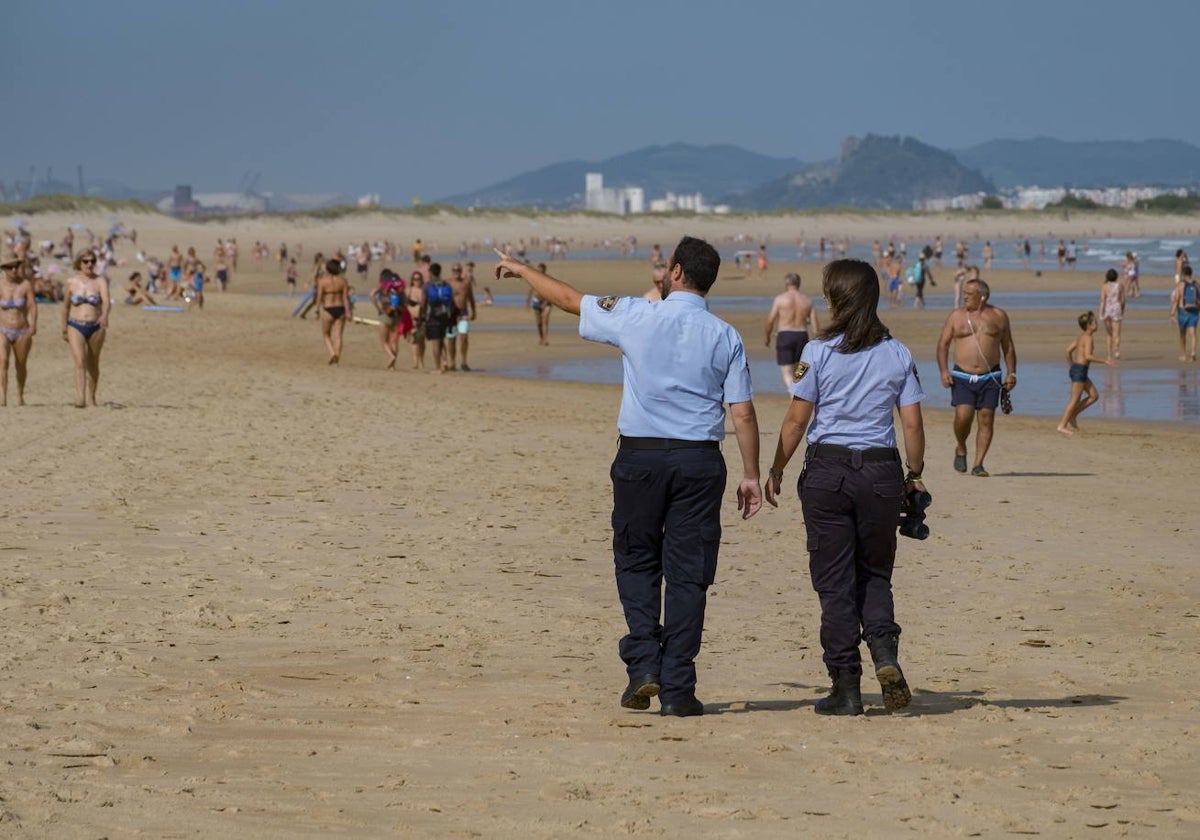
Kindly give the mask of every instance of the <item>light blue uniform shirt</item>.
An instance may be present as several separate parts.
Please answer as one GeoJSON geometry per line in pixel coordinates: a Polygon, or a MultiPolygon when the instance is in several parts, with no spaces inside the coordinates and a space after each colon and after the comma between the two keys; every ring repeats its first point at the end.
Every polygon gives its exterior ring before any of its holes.
{"type": "Polygon", "coordinates": [[[814,403],[814,415],[807,433],[807,442],[840,445],[860,449],[880,447],[894,448],[896,444],[893,409],[921,401],[925,398],[911,353],[902,343],[894,339],[887,339],[872,347],[853,354],[838,353],[834,348],[842,341],[840,336],[828,340],[811,340],[804,349],[789,390],[793,396],[814,403]]]}
{"type": "Polygon", "coordinates": [[[693,293],[674,291],[664,301],[652,303],[642,298],[584,296],[581,302],[579,334],[582,338],[619,347],[623,355],[624,386],[618,424],[622,436],[671,438],[685,440],[724,440],[725,411],[723,404],[751,401],[753,394],[749,369],[741,337],[734,328],[709,312],[704,297],[693,293]]]}

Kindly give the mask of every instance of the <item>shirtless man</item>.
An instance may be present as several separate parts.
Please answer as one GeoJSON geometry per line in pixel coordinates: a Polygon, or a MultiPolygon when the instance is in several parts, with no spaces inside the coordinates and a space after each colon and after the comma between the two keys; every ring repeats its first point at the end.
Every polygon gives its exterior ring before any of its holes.
{"type": "Polygon", "coordinates": [[[798,274],[790,273],[785,276],[785,291],[775,297],[765,323],[765,343],[768,348],[771,344],[772,334],[777,328],[776,354],[785,389],[793,385],[796,366],[800,359],[801,354],[810,337],[819,331],[819,321],[810,297],[800,292],[801,279],[798,274]]]}
{"type": "Polygon", "coordinates": [[[465,372],[471,371],[468,362],[469,340],[469,326],[476,316],[476,304],[472,281],[465,276],[462,266],[457,264],[452,267],[449,283],[453,292],[457,323],[453,334],[447,331],[447,345],[450,361],[450,369],[454,370],[456,366],[456,355],[461,357],[460,369],[465,372]]]}
{"type": "Polygon", "coordinates": [[[177,245],[172,245],[170,253],[167,260],[167,267],[169,275],[169,280],[168,297],[173,298],[179,296],[181,289],[183,262],[183,257],[177,245]]]}
{"type": "Polygon", "coordinates": [[[1010,391],[1015,388],[1017,359],[1008,317],[1005,311],[989,304],[990,289],[984,280],[970,280],[964,284],[964,306],[952,311],[946,321],[937,345],[936,355],[943,387],[951,388],[951,401],[955,411],[953,427],[956,440],[954,467],[960,473],[967,473],[967,442],[973,422],[978,417],[975,458],[971,474],[978,477],[988,477],[983,462],[992,441],[995,409],[1000,400],[1001,390],[1010,391]],[[956,342],[954,370],[948,366],[951,342],[956,342]],[[1007,372],[1002,380],[1000,363],[1002,355],[1007,372]]]}
{"type": "Polygon", "coordinates": [[[666,265],[663,261],[654,264],[652,272],[652,288],[643,293],[642,297],[651,302],[658,302],[662,301],[662,284],[667,275],[666,265]]]}

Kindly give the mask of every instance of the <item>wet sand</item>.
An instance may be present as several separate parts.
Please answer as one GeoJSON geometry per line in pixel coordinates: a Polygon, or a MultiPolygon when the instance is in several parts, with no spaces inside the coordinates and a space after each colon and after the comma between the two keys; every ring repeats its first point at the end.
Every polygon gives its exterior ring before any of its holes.
{"type": "MultiPolygon", "coordinates": [[[[699,674],[705,718],[670,721],[617,707],[625,676],[615,648],[624,628],[612,581],[609,482],[619,387],[385,371],[374,328],[353,326],[341,366],[329,368],[316,325],[290,318],[280,273],[245,271],[200,313],[114,312],[96,410],[74,410],[69,356],[48,306],[33,351],[26,407],[0,410],[11,464],[0,565],[0,759],[0,835],[8,837],[339,837],[788,836],[1192,836],[1200,819],[1193,749],[1200,707],[1191,680],[1200,598],[1192,536],[1194,471],[1200,439],[1189,426],[1081,419],[1085,434],[1064,440],[1048,418],[1000,417],[987,480],[955,475],[946,397],[929,382],[927,481],[935,499],[928,542],[901,541],[895,583],[902,657],[915,699],[904,713],[885,715],[873,681],[864,679],[867,717],[824,720],[810,708],[826,687],[796,496],[746,523],[737,518],[731,483],[717,584],[712,588],[699,674]]],[[[525,324],[529,328],[472,333],[475,368],[609,352],[556,328],[548,348],[538,347],[527,311],[481,307],[480,325],[525,324]]],[[[1063,312],[1012,312],[1022,358],[1056,360],[1073,334],[1063,312]]],[[[591,291],[623,294],[649,285],[641,262],[555,265],[564,278],[591,291]]],[[[1129,364],[1175,364],[1165,313],[1137,314],[1127,337],[1129,364]]],[[[208,256],[219,228],[138,225],[155,253],[176,236],[208,256]]],[[[886,314],[897,336],[910,343],[935,341],[945,312],[886,314]]],[[[1099,287],[1099,278],[1014,274],[990,277],[994,289],[1099,287]]],[[[770,393],[758,400],[764,452],[772,450],[787,398],[770,393]]],[[[785,266],[763,280],[722,279],[714,296],[775,291],[785,266]]],[[[760,316],[733,316],[754,352],[763,352],[760,316]]],[[[275,221],[272,238],[305,241],[310,231],[275,221]]],[[[818,266],[803,265],[805,290],[815,290],[818,266]]],[[[494,293],[524,291],[486,279],[494,293]]],[[[556,311],[555,328],[575,321],[556,311]]]]}

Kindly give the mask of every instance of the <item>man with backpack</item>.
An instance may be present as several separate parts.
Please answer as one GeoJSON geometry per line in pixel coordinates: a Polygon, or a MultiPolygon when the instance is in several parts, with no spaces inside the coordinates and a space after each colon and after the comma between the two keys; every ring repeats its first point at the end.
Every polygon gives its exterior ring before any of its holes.
{"type": "Polygon", "coordinates": [[[921,251],[915,264],[909,271],[908,281],[914,288],[914,308],[925,309],[924,288],[927,281],[934,286],[932,274],[927,265],[927,258],[925,253],[921,251]]]}
{"type": "Polygon", "coordinates": [[[425,286],[424,315],[426,340],[432,345],[434,367],[435,371],[441,373],[448,369],[449,361],[445,346],[446,335],[456,318],[453,289],[441,276],[441,264],[432,262],[429,267],[430,282],[425,286]]]}
{"type": "Polygon", "coordinates": [[[1184,264],[1182,268],[1179,278],[1170,300],[1170,314],[1175,317],[1179,330],[1180,353],[1179,360],[1184,361],[1190,359],[1194,363],[1197,359],[1196,337],[1197,325],[1200,320],[1200,289],[1193,277],[1191,265],[1184,264]]]}

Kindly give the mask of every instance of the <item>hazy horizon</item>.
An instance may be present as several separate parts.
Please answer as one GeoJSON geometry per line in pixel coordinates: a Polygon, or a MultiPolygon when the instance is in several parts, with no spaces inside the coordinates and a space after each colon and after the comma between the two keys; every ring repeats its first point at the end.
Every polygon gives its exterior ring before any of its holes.
{"type": "Polygon", "coordinates": [[[648,6],[620,0],[602,6],[519,0],[499,11],[480,3],[420,0],[399,6],[374,0],[350,0],[335,9],[312,0],[287,3],[225,0],[179,6],[135,0],[83,5],[52,0],[14,6],[6,16],[14,37],[0,58],[24,123],[6,136],[0,181],[42,179],[50,166],[56,179],[73,184],[80,164],[88,181],[112,180],[137,189],[166,189],[189,182],[197,192],[235,191],[257,172],[260,192],[379,194],[386,205],[401,206],[469,191],[566,160],[599,161],[655,144],[733,145],[765,155],[814,162],[833,158],[847,135],[907,135],[939,148],[959,149],[996,139],[1127,140],[1188,139],[1200,133],[1200,115],[1182,106],[1191,63],[1184,49],[1163,50],[1155,43],[1167,32],[1190,32],[1200,21],[1200,6],[1169,0],[1134,19],[1113,0],[1043,4],[1019,0],[997,10],[938,0],[905,4],[872,0],[850,7],[801,8],[781,0],[751,0],[731,12],[724,3],[671,0],[648,6]]]}

